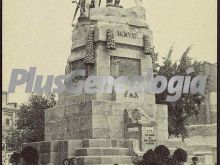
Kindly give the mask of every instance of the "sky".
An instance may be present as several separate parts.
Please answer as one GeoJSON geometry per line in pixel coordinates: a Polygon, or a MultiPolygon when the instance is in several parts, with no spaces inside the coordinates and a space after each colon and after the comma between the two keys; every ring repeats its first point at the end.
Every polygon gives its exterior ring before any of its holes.
{"type": "MultiPolygon", "coordinates": [[[[12,69],[24,69],[29,70],[30,67],[37,67],[37,74],[48,75],[63,75],[65,70],[66,62],[71,50],[71,42],[72,28],[71,24],[75,7],[71,0],[17,0],[15,1],[3,0],[3,86],[3,90],[7,92],[12,69]]],[[[146,20],[153,32],[153,37],[155,49],[159,54],[160,58],[166,56],[171,45],[175,42],[173,57],[174,61],[178,60],[183,52],[189,45],[193,45],[190,55],[194,60],[203,61],[207,61],[213,63],[217,63],[217,0],[144,0],[144,6],[146,9],[146,20]]],[[[24,93],[24,85],[17,88],[15,93],[9,95],[9,101],[21,103],[27,101],[28,95],[24,93]]],[[[126,9],[135,5],[134,0],[121,0],[121,3],[126,9]]]]}

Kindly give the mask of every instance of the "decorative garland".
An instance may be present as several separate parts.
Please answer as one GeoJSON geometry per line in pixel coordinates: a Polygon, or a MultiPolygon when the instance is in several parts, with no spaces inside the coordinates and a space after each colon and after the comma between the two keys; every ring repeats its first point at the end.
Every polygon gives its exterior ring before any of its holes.
{"type": "Polygon", "coordinates": [[[151,55],[152,53],[152,51],[150,39],[148,35],[144,35],[143,37],[144,43],[144,48],[143,53],[146,55],[151,55]]]}
{"type": "Polygon", "coordinates": [[[114,37],[113,29],[112,28],[108,28],[107,31],[107,49],[111,50],[115,50],[116,46],[115,42],[114,37]]]}
{"type": "Polygon", "coordinates": [[[84,63],[87,65],[95,64],[95,53],[94,38],[94,30],[90,30],[88,37],[88,40],[86,46],[86,53],[84,63]]]}

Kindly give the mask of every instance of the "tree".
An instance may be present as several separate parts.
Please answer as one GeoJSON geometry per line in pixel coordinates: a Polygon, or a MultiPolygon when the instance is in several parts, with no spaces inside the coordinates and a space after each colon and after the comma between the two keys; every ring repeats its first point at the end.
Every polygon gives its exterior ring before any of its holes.
{"type": "Polygon", "coordinates": [[[4,141],[4,137],[2,135],[2,164],[6,164],[6,146],[4,141]]]}
{"type": "MultiPolygon", "coordinates": [[[[177,136],[182,135],[183,139],[187,136],[186,121],[186,119],[190,116],[194,115],[198,118],[200,105],[202,100],[204,100],[204,96],[199,94],[182,94],[182,97],[178,100],[174,102],[166,102],[166,98],[168,94],[168,92],[166,89],[163,93],[159,94],[156,95],[156,100],[158,104],[167,104],[168,106],[168,111],[169,119],[168,117],[169,125],[169,135],[173,134],[177,136]]],[[[156,75],[162,75],[166,77],[168,81],[175,75],[190,76],[192,77],[192,79],[200,73],[200,63],[196,61],[193,63],[191,59],[188,55],[190,51],[192,46],[190,46],[186,49],[182,55],[180,60],[177,62],[172,63],[171,57],[173,52],[173,46],[172,46],[169,51],[167,56],[163,59],[163,63],[159,68],[156,73],[156,75]],[[191,67],[195,70],[193,72],[187,75],[186,70],[191,67]]]]}
{"type": "Polygon", "coordinates": [[[18,151],[20,150],[23,143],[35,142],[44,140],[44,129],[45,125],[44,116],[44,110],[50,108],[51,108],[56,105],[55,99],[55,95],[53,94],[44,94],[46,95],[40,94],[31,94],[29,98],[28,103],[24,103],[22,104],[18,113],[18,119],[17,123],[16,128],[12,128],[7,132],[6,139],[6,145],[9,151],[18,151]]]}

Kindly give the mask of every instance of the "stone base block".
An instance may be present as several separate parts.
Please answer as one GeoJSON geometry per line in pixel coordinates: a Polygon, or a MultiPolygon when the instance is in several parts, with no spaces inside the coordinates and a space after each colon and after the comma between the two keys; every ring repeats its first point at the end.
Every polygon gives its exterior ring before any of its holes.
{"type": "Polygon", "coordinates": [[[83,157],[78,157],[78,161],[77,159],[78,164],[83,165],[93,164],[91,165],[99,164],[113,164],[111,165],[116,164],[133,164],[132,159],[130,156],[84,156],[86,157],[81,156],[83,157]]]}
{"type": "Polygon", "coordinates": [[[168,134],[165,132],[168,132],[167,111],[166,106],[153,104],[148,104],[147,106],[142,102],[112,101],[102,101],[92,100],[94,101],[89,101],[72,104],[68,105],[58,106],[51,109],[47,109],[45,115],[46,116],[45,123],[45,140],[51,141],[60,140],[88,139],[126,139],[125,134],[125,111],[135,109],[143,109],[147,115],[155,118],[158,122],[158,131],[164,131],[163,136],[158,136],[166,139],[168,138],[168,134]]]}
{"type": "Polygon", "coordinates": [[[107,156],[111,155],[114,156],[121,155],[125,156],[129,155],[129,149],[127,148],[80,148],[76,150],[76,155],[79,156],[107,156]]]}

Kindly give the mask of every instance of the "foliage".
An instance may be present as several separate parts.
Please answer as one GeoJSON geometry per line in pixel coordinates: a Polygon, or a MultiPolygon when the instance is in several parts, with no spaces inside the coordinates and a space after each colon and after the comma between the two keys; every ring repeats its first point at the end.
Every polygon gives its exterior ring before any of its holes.
{"type": "MultiPolygon", "coordinates": [[[[6,148],[4,143],[2,141],[2,164],[6,164],[6,148]]],[[[2,138],[2,140],[3,140],[3,139],[2,138]]]]}
{"type": "MultiPolygon", "coordinates": [[[[175,102],[166,102],[166,98],[168,94],[169,96],[167,89],[162,93],[156,95],[156,100],[158,104],[166,104],[168,105],[169,121],[169,132],[170,136],[172,134],[177,136],[182,135],[183,139],[187,136],[186,121],[186,119],[190,116],[195,115],[197,118],[199,114],[199,109],[202,101],[204,100],[204,96],[203,95],[195,94],[182,94],[181,98],[175,102]]],[[[159,69],[154,69],[154,70],[156,74],[154,75],[161,75],[166,77],[168,81],[174,76],[178,75],[185,76],[192,76],[191,80],[197,75],[200,73],[200,62],[194,61],[196,62],[192,62],[192,60],[188,55],[191,49],[190,45],[183,53],[180,60],[176,62],[173,63],[171,59],[173,51],[173,46],[172,46],[169,51],[167,56],[164,59],[163,57],[163,61],[162,65],[160,65],[159,69]],[[187,75],[186,70],[191,67],[195,70],[194,71],[193,73],[188,74],[187,75]]],[[[152,62],[156,63],[158,61],[156,60],[152,62]]]]}
{"type": "Polygon", "coordinates": [[[28,103],[24,103],[22,104],[18,113],[18,120],[16,126],[18,128],[11,128],[11,129],[7,131],[6,140],[6,145],[8,150],[11,151],[20,151],[21,147],[23,143],[35,142],[44,140],[44,129],[45,125],[44,120],[44,110],[52,107],[56,105],[55,99],[55,95],[53,94],[44,94],[46,95],[40,94],[31,94],[29,98],[28,103]]]}

